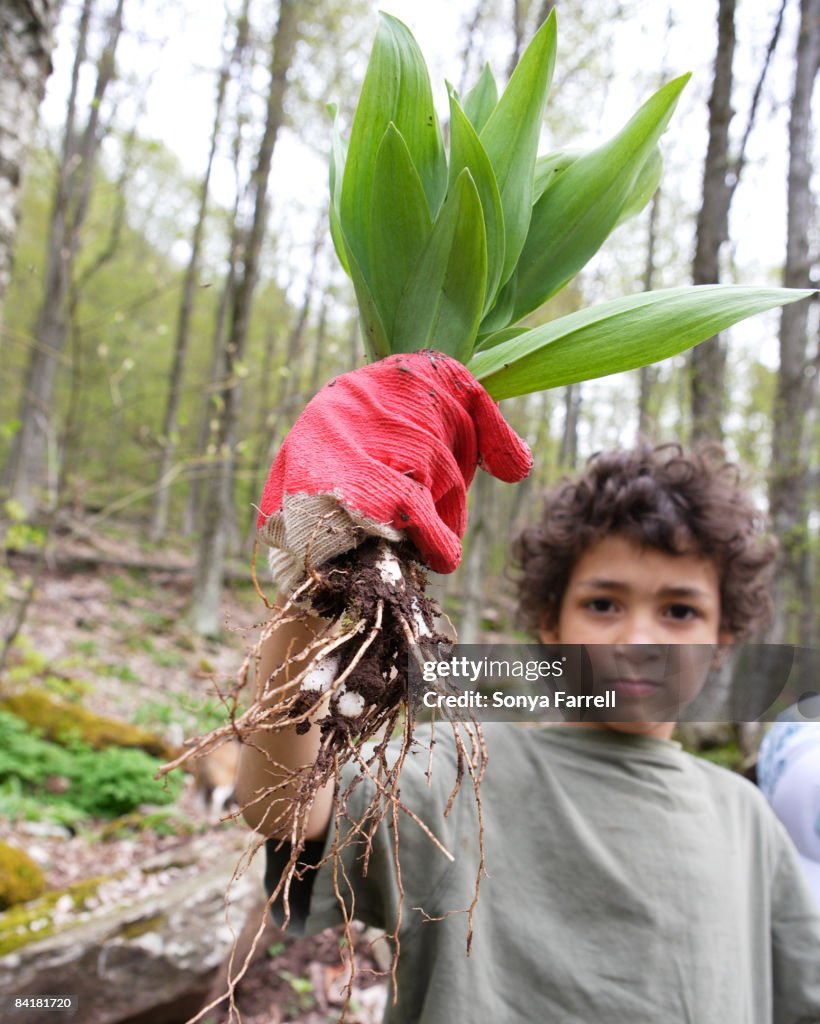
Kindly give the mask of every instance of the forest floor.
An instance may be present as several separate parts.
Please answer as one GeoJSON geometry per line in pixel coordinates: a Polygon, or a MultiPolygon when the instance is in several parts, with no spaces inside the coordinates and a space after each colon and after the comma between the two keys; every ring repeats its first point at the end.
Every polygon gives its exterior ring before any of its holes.
{"type": "MultiPolygon", "coordinates": [[[[45,568],[8,666],[3,690],[19,685],[44,685],[54,696],[75,701],[98,713],[139,725],[171,740],[198,734],[227,718],[219,695],[229,692],[240,664],[267,612],[251,585],[235,585],[225,591],[221,614],[226,627],[218,641],[198,637],[185,620],[192,582],[182,560],[167,559],[168,571],[144,571],[93,564],[93,550],[61,545],[61,557],[72,551],[91,557],[86,569],[45,568]]],[[[120,870],[200,834],[212,834],[217,843],[222,832],[244,828],[240,822],[217,822],[199,798],[195,781],[188,775],[183,793],[172,807],[179,828],[169,833],[110,828],[110,822],[90,821],[71,834],[47,821],[11,821],[0,816],[0,839],[17,839],[46,868],[49,888],[59,888],[84,878],[120,870]]],[[[339,1019],[347,973],[340,959],[339,935],[331,930],[314,939],[293,939],[269,924],[256,959],[237,990],[237,1005],[244,1024],[325,1024],[339,1019]]],[[[370,945],[373,935],[361,932],[356,943],[356,976],[347,1024],[375,1024],[382,1019],[387,985],[378,970],[370,945]]],[[[139,561],[140,549],[119,539],[106,557],[139,561]]],[[[205,1018],[211,1024],[224,1024],[228,1013],[218,1009],[205,1018]]],[[[26,567],[22,562],[13,567],[22,573],[26,567]]]]}

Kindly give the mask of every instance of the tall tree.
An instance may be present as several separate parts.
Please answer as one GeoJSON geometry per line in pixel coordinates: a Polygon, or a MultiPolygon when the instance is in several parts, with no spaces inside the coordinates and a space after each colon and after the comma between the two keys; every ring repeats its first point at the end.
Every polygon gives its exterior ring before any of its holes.
{"type": "Polygon", "coordinates": [[[232,520],[233,474],[236,439],[236,426],[240,405],[240,369],[245,352],[253,297],[258,277],[260,253],[267,220],[269,179],[276,140],[284,119],[284,105],[290,69],[299,35],[300,0],[280,0],[278,19],[271,46],[270,80],[264,130],[252,176],[253,212],[251,224],[246,238],[232,301],[230,320],[224,348],[225,382],[220,394],[221,406],[217,436],[217,461],[204,504],[204,523],[198,554],[194,589],[192,621],[196,630],[206,636],[219,633],[219,604],[221,595],[229,524],[232,520]]]}
{"type": "MultiPolygon", "coordinates": [[[[736,39],[735,20],[736,0],[719,0],[717,21],[718,39],[709,109],[709,137],[703,177],[702,201],[698,215],[692,275],[694,285],[714,283],[720,280],[719,252],[729,236],[728,216],[731,197],[729,178],[729,131],[732,115],[733,64],[736,39]]],[[[693,348],[690,356],[691,380],[692,433],[695,440],[722,437],[726,356],[722,340],[719,335],[693,348]]]]}
{"type": "Polygon", "coordinates": [[[19,215],[19,202],[27,152],[35,131],[39,107],[52,66],[53,30],[62,0],[5,0],[0,6],[0,65],[3,69],[3,87],[0,91],[0,322],[2,318],[2,305],[11,275],[13,247],[19,215]]]}
{"type": "MultiPolygon", "coordinates": [[[[226,44],[222,66],[218,74],[213,122],[209,150],[199,192],[197,217],[191,239],[190,255],[186,269],[178,313],[173,356],[162,430],[162,449],[151,526],[151,540],[159,540],[166,532],[171,491],[170,477],[176,448],[176,436],[178,431],[183,377],[188,346],[195,293],[199,277],[199,269],[208,205],[211,175],[221,130],[224,105],[232,71],[240,63],[248,42],[248,18],[249,0],[243,0],[242,10],[234,25],[235,37],[231,49],[226,44]]],[[[227,37],[232,19],[226,14],[225,36],[227,37]]]]}
{"type": "MultiPolygon", "coordinates": [[[[813,608],[809,572],[808,529],[808,502],[809,484],[808,429],[817,394],[816,374],[809,373],[808,303],[798,303],[781,314],[779,345],[780,360],[773,414],[772,465],[770,483],[770,511],[776,534],[781,544],[776,589],[776,641],[810,644],[813,608]]],[[[800,0],[801,17],[796,50],[795,71],[790,117],[787,216],[787,249],[783,283],[789,287],[811,287],[811,225],[817,222],[811,187],[811,101],[820,58],[820,0],[800,0]]]]}
{"type": "MultiPolygon", "coordinates": [[[[658,366],[650,364],[639,369],[638,436],[648,438],[656,432],[652,414],[652,396],[658,373],[658,366]]],[[[647,235],[647,244],[646,259],[642,283],[644,290],[648,291],[653,289],[656,266],[656,249],[658,213],[661,193],[659,188],[653,196],[650,206],[647,235]]]]}
{"type": "MultiPolygon", "coordinates": [[[[732,118],[733,65],[736,40],[735,17],[737,0],[719,0],[717,21],[718,39],[711,95],[709,102],[709,137],[703,175],[702,202],[698,214],[692,276],[694,285],[717,283],[720,279],[720,250],[729,237],[729,210],[745,165],[746,146],[754,126],[762,90],[781,31],[786,0],[782,0],[753,94],[744,132],[736,156],[730,157],[730,125],[732,118]]],[[[694,440],[722,438],[726,388],[726,353],[722,337],[718,335],[692,349],[690,356],[692,433],[694,440]]]]}
{"type": "Polygon", "coordinates": [[[101,113],[104,97],[115,75],[115,55],[122,28],[124,0],[118,0],[108,22],[106,38],[96,66],[96,81],[84,128],[80,132],[77,122],[78,89],[81,72],[85,59],[94,0],[84,0],[78,23],[77,45],[69,97],[61,158],[57,176],[47,252],[43,298],[34,332],[34,338],[28,361],[19,415],[20,427],[11,450],[5,473],[11,496],[29,513],[34,511],[46,473],[48,445],[53,435],[52,406],[55,377],[68,332],[68,306],[73,270],[89,205],[95,169],[102,140],[101,113]]]}

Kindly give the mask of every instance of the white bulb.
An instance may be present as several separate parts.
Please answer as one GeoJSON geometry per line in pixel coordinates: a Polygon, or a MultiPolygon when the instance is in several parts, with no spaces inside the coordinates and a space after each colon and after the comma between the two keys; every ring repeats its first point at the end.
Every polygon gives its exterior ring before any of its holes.
{"type": "Polygon", "coordinates": [[[359,716],[365,707],[365,702],[364,698],[361,694],[353,692],[345,692],[339,696],[338,703],[339,712],[344,716],[350,718],[355,718],[359,716]]]}
{"type": "Polygon", "coordinates": [[[300,689],[304,691],[313,691],[324,692],[331,686],[338,673],[338,657],[332,656],[323,659],[309,671],[303,680],[300,689]]]}

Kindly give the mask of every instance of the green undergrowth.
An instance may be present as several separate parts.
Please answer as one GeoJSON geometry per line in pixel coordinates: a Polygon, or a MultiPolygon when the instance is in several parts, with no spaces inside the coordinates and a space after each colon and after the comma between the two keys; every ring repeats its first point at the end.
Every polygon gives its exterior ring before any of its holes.
{"type": "Polygon", "coordinates": [[[20,817],[61,818],[63,824],[72,825],[85,817],[111,818],[130,813],[142,804],[165,805],[176,799],[182,788],[182,776],[171,776],[162,784],[154,778],[162,761],[141,750],[110,746],[100,750],[74,739],[63,746],[34,731],[16,715],[0,710],[0,813],[14,819],[20,817]]]}
{"type": "Polygon", "coordinates": [[[8,712],[21,719],[47,739],[63,745],[77,741],[95,750],[101,751],[114,746],[141,750],[152,756],[167,759],[174,755],[173,749],[163,740],[147,730],[126,722],[101,716],[72,702],[52,696],[41,688],[31,687],[0,697],[0,710],[8,712]]]}

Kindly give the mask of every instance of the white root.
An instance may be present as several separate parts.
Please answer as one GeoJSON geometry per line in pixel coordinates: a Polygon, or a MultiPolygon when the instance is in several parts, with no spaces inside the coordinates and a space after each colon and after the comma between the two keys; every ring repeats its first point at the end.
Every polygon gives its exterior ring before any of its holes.
{"type": "MultiPolygon", "coordinates": [[[[299,687],[302,692],[324,693],[330,690],[339,677],[339,657],[334,655],[322,659],[307,672],[299,687]]],[[[379,546],[379,554],[375,566],[383,582],[400,592],[406,588],[401,564],[388,544],[383,541],[379,546]]],[[[362,695],[347,688],[346,682],[342,681],[335,696],[335,701],[338,712],[346,718],[357,719],[366,708],[366,701],[362,695]]],[[[430,635],[417,601],[413,598],[414,618],[420,636],[430,635]]]]}
{"type": "Polygon", "coordinates": [[[383,581],[397,589],[404,590],[404,577],[400,563],[387,543],[383,542],[379,544],[379,556],[375,565],[383,581]]]}
{"type": "Polygon", "coordinates": [[[364,697],[361,694],[346,690],[338,696],[337,706],[340,714],[348,718],[358,718],[364,709],[365,705],[364,697]]]}
{"type": "Polygon", "coordinates": [[[337,656],[331,656],[323,659],[311,668],[302,681],[300,689],[306,691],[326,692],[332,685],[338,675],[339,665],[339,660],[337,656]]]}
{"type": "Polygon", "coordinates": [[[413,620],[416,627],[416,634],[419,639],[432,636],[432,632],[427,625],[416,597],[412,597],[411,606],[413,616],[413,620]]]}

